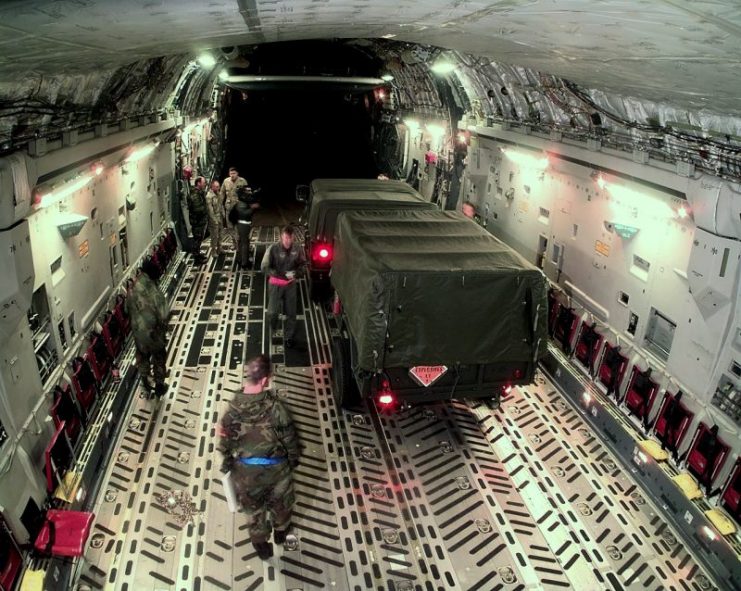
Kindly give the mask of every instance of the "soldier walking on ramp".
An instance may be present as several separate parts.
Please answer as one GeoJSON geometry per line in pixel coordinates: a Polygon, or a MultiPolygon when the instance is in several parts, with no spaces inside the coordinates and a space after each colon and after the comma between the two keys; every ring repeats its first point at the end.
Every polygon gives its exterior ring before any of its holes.
{"type": "Polygon", "coordinates": [[[156,396],[160,399],[167,389],[165,382],[166,372],[166,334],[169,311],[168,305],[163,295],[159,290],[156,283],[159,276],[159,270],[153,261],[147,260],[142,265],[142,272],[126,300],[126,307],[131,319],[131,325],[135,343],[137,364],[142,384],[147,392],[154,390],[156,396]],[[150,370],[153,366],[154,387],[150,380],[150,370]]]}
{"type": "Polygon", "coordinates": [[[226,233],[230,238],[236,251],[238,247],[238,237],[236,223],[229,221],[229,217],[231,212],[238,200],[237,190],[241,187],[248,187],[247,181],[241,177],[235,167],[229,167],[229,177],[224,179],[220,189],[219,196],[224,206],[227,226],[226,233]]]}
{"type": "Polygon", "coordinates": [[[303,247],[294,243],[294,228],[289,225],[283,228],[281,233],[280,242],[269,247],[264,255],[261,265],[262,272],[268,275],[268,309],[267,314],[272,332],[277,328],[278,318],[283,305],[286,317],[285,335],[285,346],[292,349],[295,345],[297,299],[298,295],[296,279],[303,272],[306,265],[306,260],[303,247]]]}
{"type": "Polygon", "coordinates": [[[206,196],[206,203],[208,208],[209,228],[211,239],[212,256],[216,256],[223,253],[221,242],[225,220],[225,216],[223,202],[220,197],[220,184],[218,180],[213,180],[210,188],[206,196]]]}
{"type": "Polygon", "coordinates": [[[270,527],[267,521],[269,511],[272,515],[275,543],[282,544],[285,540],[290,524],[294,495],[291,470],[299,464],[299,440],[291,417],[285,406],[268,388],[272,373],[271,363],[267,356],[262,355],[249,360],[245,366],[246,380],[241,392],[236,394],[220,424],[217,433],[221,438],[220,450],[225,456],[223,471],[231,470],[231,477],[238,502],[249,514],[249,530],[251,541],[260,558],[267,559],[273,555],[273,546],[269,541],[270,527]]]}

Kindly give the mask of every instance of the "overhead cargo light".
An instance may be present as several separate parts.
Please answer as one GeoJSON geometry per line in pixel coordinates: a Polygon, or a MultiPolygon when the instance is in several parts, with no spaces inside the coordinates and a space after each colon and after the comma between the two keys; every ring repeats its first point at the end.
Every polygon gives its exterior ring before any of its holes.
{"type": "Polygon", "coordinates": [[[435,124],[429,124],[425,126],[427,130],[433,138],[438,138],[442,137],[445,133],[445,128],[439,125],[435,124]]]}
{"type": "Polygon", "coordinates": [[[211,68],[216,65],[217,61],[215,57],[208,53],[204,53],[198,56],[197,60],[200,65],[205,68],[211,68]]]}
{"type": "Polygon", "coordinates": [[[414,119],[404,119],[404,124],[409,128],[410,132],[414,134],[418,132],[420,128],[420,122],[414,119]]]}
{"type": "Polygon", "coordinates": [[[219,79],[223,81],[227,81],[229,79],[229,75],[228,70],[224,69],[220,71],[218,75],[219,79]]]}
{"type": "Polygon", "coordinates": [[[526,154],[509,149],[502,149],[505,156],[511,161],[524,167],[537,169],[538,170],[545,170],[549,164],[549,160],[547,156],[535,156],[530,154],[526,154]]]}
{"type": "Polygon", "coordinates": [[[456,67],[454,64],[446,60],[442,60],[433,64],[430,68],[433,73],[440,75],[445,75],[450,73],[454,71],[456,67]]]}
{"type": "Polygon", "coordinates": [[[619,218],[615,221],[621,223],[628,221],[627,225],[631,225],[638,213],[660,219],[673,218],[679,214],[665,201],[659,197],[644,193],[622,185],[606,181],[600,177],[602,183],[598,182],[599,186],[605,189],[613,199],[610,204],[610,208],[619,218]]]}
{"type": "Polygon", "coordinates": [[[389,74],[385,74],[381,76],[382,80],[389,82],[393,80],[395,78],[391,75],[389,74]]]}
{"type": "Polygon", "coordinates": [[[84,175],[66,183],[53,191],[38,198],[37,203],[38,207],[44,208],[55,202],[60,200],[74,193],[88,184],[92,180],[93,176],[91,175],[84,175]]]}
{"type": "Polygon", "coordinates": [[[145,157],[154,151],[159,144],[159,141],[154,143],[135,150],[131,152],[125,160],[126,164],[127,163],[135,162],[145,157]]]}

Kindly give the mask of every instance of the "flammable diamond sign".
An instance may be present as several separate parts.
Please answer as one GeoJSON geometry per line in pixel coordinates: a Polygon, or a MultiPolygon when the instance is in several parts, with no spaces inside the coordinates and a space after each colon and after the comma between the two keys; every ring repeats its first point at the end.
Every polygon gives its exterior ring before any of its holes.
{"type": "Polygon", "coordinates": [[[425,387],[429,386],[440,378],[447,370],[447,366],[416,366],[409,370],[410,375],[420,384],[425,387]]]}

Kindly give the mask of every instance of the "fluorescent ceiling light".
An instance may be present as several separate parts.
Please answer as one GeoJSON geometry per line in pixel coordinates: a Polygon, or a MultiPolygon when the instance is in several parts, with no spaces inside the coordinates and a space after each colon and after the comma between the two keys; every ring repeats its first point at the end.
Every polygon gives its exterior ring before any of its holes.
{"type": "Polygon", "coordinates": [[[389,82],[393,80],[395,78],[391,75],[389,74],[385,74],[381,76],[382,80],[389,82]]]}
{"type": "Polygon", "coordinates": [[[228,70],[224,69],[220,71],[218,75],[219,79],[223,81],[227,81],[229,79],[229,75],[228,70]]]}
{"type": "Polygon", "coordinates": [[[204,53],[198,56],[197,60],[200,65],[205,68],[211,68],[216,65],[216,59],[210,53],[204,53]]]}
{"type": "Polygon", "coordinates": [[[127,163],[135,162],[139,160],[153,152],[159,143],[156,142],[135,150],[124,160],[127,163]]]}
{"type": "Polygon", "coordinates": [[[547,156],[537,156],[529,154],[526,154],[508,149],[503,149],[504,154],[508,159],[517,164],[524,167],[537,169],[538,170],[544,170],[549,165],[549,160],[547,156]]]}
{"type": "Polygon", "coordinates": [[[49,193],[44,195],[39,199],[38,204],[39,207],[43,208],[72,194],[84,187],[93,179],[93,175],[84,175],[66,183],[49,193]]]}
{"type": "Polygon", "coordinates": [[[453,63],[443,60],[437,62],[430,67],[431,71],[436,74],[443,75],[448,74],[454,71],[456,67],[453,63]]]}
{"type": "Polygon", "coordinates": [[[425,127],[431,135],[436,138],[443,136],[445,132],[445,128],[439,125],[433,124],[429,124],[425,127]]]}

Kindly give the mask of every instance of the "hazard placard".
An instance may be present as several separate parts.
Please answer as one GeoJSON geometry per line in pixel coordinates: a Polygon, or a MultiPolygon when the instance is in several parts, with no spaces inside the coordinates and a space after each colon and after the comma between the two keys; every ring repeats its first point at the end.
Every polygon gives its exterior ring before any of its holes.
{"type": "Polygon", "coordinates": [[[422,386],[427,387],[439,379],[441,376],[445,374],[448,368],[442,365],[440,366],[417,366],[410,369],[409,374],[422,386]]]}

